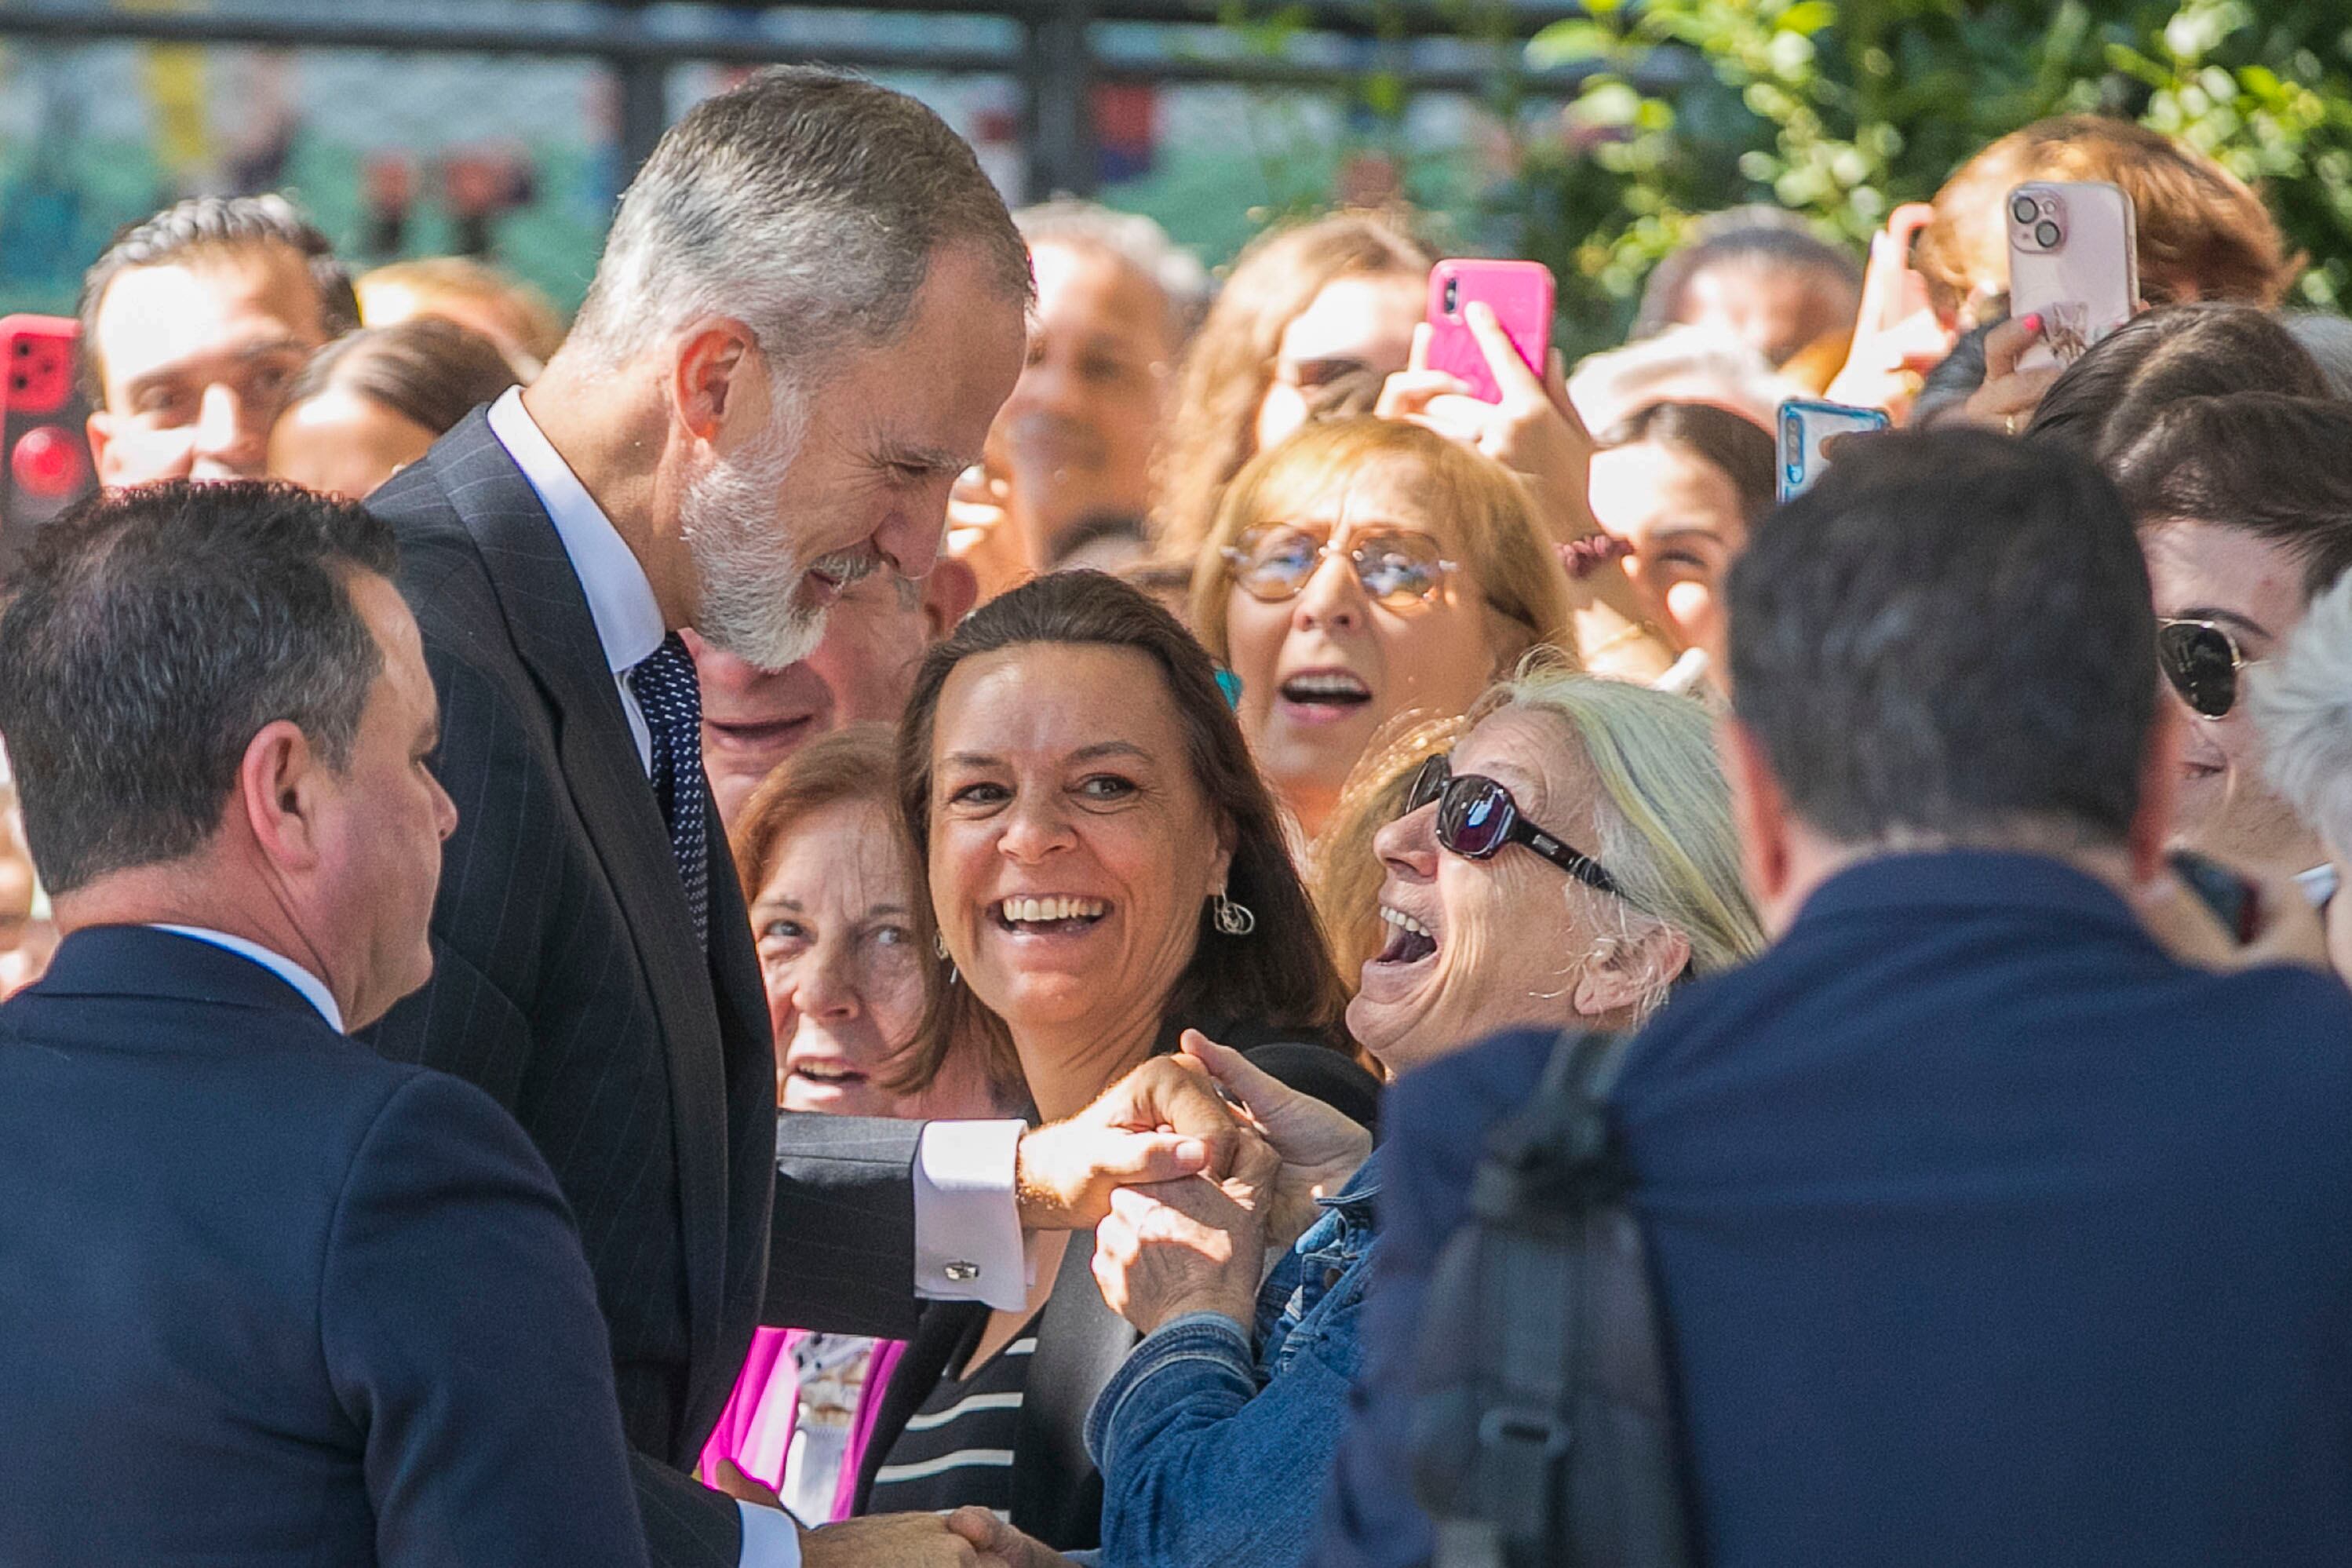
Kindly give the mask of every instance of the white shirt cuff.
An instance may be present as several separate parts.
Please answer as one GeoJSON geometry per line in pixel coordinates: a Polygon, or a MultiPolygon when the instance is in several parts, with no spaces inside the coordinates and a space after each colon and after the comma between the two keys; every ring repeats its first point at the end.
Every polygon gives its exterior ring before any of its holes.
{"type": "Polygon", "coordinates": [[[742,1543],[739,1561],[740,1568],[799,1568],[802,1562],[799,1528],[789,1512],[738,1501],[742,1520],[742,1543]]]}
{"type": "Polygon", "coordinates": [[[1019,1121],[930,1121],[920,1134],[914,1172],[915,1281],[917,1295],[932,1300],[980,1301],[1000,1310],[1017,1310],[1027,1305],[1027,1264],[1014,1190],[1016,1149],[1026,1124],[1019,1121]]]}

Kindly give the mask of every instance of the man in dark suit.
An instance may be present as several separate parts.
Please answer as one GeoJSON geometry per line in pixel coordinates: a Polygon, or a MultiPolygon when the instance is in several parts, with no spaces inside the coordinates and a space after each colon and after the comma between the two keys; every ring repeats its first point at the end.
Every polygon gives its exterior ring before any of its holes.
{"type": "Polygon", "coordinates": [[[247,482],[113,491],[37,533],[0,627],[0,727],[12,753],[29,842],[66,936],[45,979],[0,1010],[0,1563],[642,1564],[646,1560],[593,1283],[551,1174],[513,1121],[479,1090],[438,1073],[393,1064],[344,1038],[426,977],[426,921],[452,806],[423,764],[436,736],[436,706],[414,622],[391,581],[391,531],[355,507],[247,482]]]}
{"type": "Polygon", "coordinates": [[[417,616],[445,719],[435,770],[461,811],[434,919],[435,979],[372,1033],[386,1055],[441,1067],[488,1089],[531,1133],[572,1202],[611,1331],[622,1413],[655,1558],[667,1564],[896,1563],[939,1548],[939,1521],[858,1521],[802,1537],[775,1509],[737,1505],[690,1477],[764,1307],[768,1322],[904,1336],[915,1324],[917,1292],[1013,1307],[1026,1299],[1022,1223],[1091,1224],[1118,1173],[1197,1171],[1212,1151],[1177,1136],[1092,1139],[1110,1124],[1024,1136],[1020,1123],[912,1124],[776,1115],[771,1030],[749,924],[701,767],[696,678],[679,630],[764,669],[806,656],[835,595],[875,569],[921,575],[936,555],[950,484],[973,460],[1022,364],[1030,284],[1025,249],[970,149],[922,105],[873,84],[811,70],[777,70],[697,106],[665,138],[626,195],[573,333],[534,385],[471,417],[369,501],[402,535],[402,586],[417,616]]]}
{"type": "MultiPolygon", "coordinates": [[[[1612,1100],[1654,1254],[1698,1534],[1710,1563],[1768,1565],[2316,1564],[2352,1562],[2352,996],[2321,973],[2272,966],[2218,974],[2175,960],[2136,918],[2135,903],[2164,871],[2163,840],[2179,773],[2178,720],[2157,692],[2149,579],[2116,492],[2072,457],[1979,433],[1953,433],[1866,444],[1759,529],[1729,580],[1731,719],[1724,747],[1752,889],[1780,938],[1748,969],[1690,987],[1635,1042],[1612,1100]]],[[[1388,1104],[1380,1285],[1322,1563],[1426,1562],[1429,1526],[1409,1501],[1407,1433],[1420,1300],[1437,1251],[1460,1220],[1486,1128],[1528,1099],[1552,1042],[1512,1036],[1401,1081],[1388,1104]]]]}

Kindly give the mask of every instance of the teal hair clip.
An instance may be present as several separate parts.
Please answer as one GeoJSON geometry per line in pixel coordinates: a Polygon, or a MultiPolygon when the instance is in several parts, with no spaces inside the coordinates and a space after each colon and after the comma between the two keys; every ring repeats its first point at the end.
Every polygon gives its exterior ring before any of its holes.
{"type": "Polygon", "coordinates": [[[1241,679],[1234,671],[1220,666],[1215,671],[1215,679],[1230,708],[1237,710],[1242,694],[1243,685],[1241,679]]]}

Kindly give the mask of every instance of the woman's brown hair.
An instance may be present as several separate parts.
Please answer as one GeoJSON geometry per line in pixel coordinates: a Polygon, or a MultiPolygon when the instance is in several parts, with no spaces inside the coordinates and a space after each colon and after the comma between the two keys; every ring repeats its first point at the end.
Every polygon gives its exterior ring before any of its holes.
{"type": "Polygon", "coordinates": [[[2197,298],[2274,305],[2300,271],[2300,258],[2288,257],[2278,226],[2258,195],[2211,158],[2176,139],[2125,120],[2077,114],[2037,121],[1994,142],[1960,166],[1934,198],[1935,216],[1919,234],[1913,258],[1938,312],[1971,327],[1970,308],[2007,291],[2006,196],[2017,184],[2032,180],[2113,183],[2129,195],[2135,210],[2142,298],[2158,306],[2197,298]]]}
{"type": "Polygon", "coordinates": [[[1612,448],[1644,443],[1666,446],[1692,456],[1717,468],[1732,483],[1743,517],[1751,525],[1760,521],[1777,504],[1775,443],[1773,437],[1749,420],[1716,405],[1667,400],[1645,405],[1600,437],[1599,447],[1612,448]]]}
{"type": "Polygon", "coordinates": [[[2142,313],[2083,354],[2054,381],[2037,406],[2024,434],[2031,439],[2052,442],[2104,465],[2132,446],[2166,408],[2187,398],[2259,391],[2326,400],[2332,392],[2319,365],[2274,313],[2257,307],[2226,302],[2166,306],[2142,313]]]}
{"type": "MultiPolygon", "coordinates": [[[[943,687],[956,668],[970,658],[1026,645],[1127,648],[1144,655],[1160,673],[1160,691],[1174,709],[1193,777],[1212,809],[1234,835],[1227,895],[1256,916],[1254,932],[1237,939],[1216,932],[1205,902],[1199,915],[1197,946],[1164,1005],[1163,1018],[1182,1026],[1213,1027],[1236,1022],[1295,1030],[1294,1037],[1329,1042],[1346,1001],[1311,901],[1292,862],[1273,797],[1259,775],[1206,652],[1168,612],[1134,588],[1101,573],[1076,570],[1033,580],[985,604],[924,657],[898,731],[897,773],[901,816],[918,847],[930,841],[934,732],[943,687]]],[[[928,1009],[910,1058],[906,1088],[925,1088],[958,1037],[985,1041],[992,1073],[1019,1070],[1007,1026],[961,984],[950,985],[928,1009]]],[[[915,935],[926,951],[934,951],[940,927],[930,900],[918,900],[915,935]]]]}
{"type": "Polygon", "coordinates": [[[1156,520],[1162,554],[1188,561],[1210,531],[1223,489],[1255,451],[1256,416],[1267,391],[1283,332],[1333,280],[1354,276],[1426,275],[1435,258],[1393,220],[1375,213],[1348,212],[1261,235],[1244,248],[1184,355],[1160,461],[1156,520]]]}
{"type": "Polygon", "coordinates": [[[437,318],[418,317],[390,326],[355,330],[322,346],[307,361],[289,390],[285,406],[290,407],[339,386],[391,410],[437,437],[446,433],[478,405],[493,400],[518,381],[501,353],[488,339],[471,330],[437,318]]]}
{"type": "MultiPolygon", "coordinates": [[[[893,773],[896,759],[894,732],[886,723],[855,723],[805,743],[766,776],[749,797],[730,837],[732,853],[746,902],[755,901],[774,867],[783,842],[794,825],[828,807],[850,803],[871,805],[885,816],[894,837],[901,832],[893,773]]],[[[900,842],[916,881],[920,881],[921,855],[913,843],[900,842]]]]}

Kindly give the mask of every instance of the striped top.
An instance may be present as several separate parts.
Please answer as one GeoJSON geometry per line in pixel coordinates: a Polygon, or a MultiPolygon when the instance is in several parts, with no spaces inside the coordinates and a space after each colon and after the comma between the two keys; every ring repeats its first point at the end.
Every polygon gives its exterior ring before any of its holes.
{"type": "MultiPolygon", "coordinates": [[[[1012,1505],[1012,1468],[1021,1411],[1036,1342],[1037,1317],[1033,1317],[1003,1349],[960,1380],[943,1376],[908,1423],[876,1473],[866,1512],[940,1511],[977,1504],[1007,1518],[1012,1505]]],[[[986,1328],[989,1315],[981,1313],[948,1363],[952,1366],[967,1362],[986,1328]]]]}

